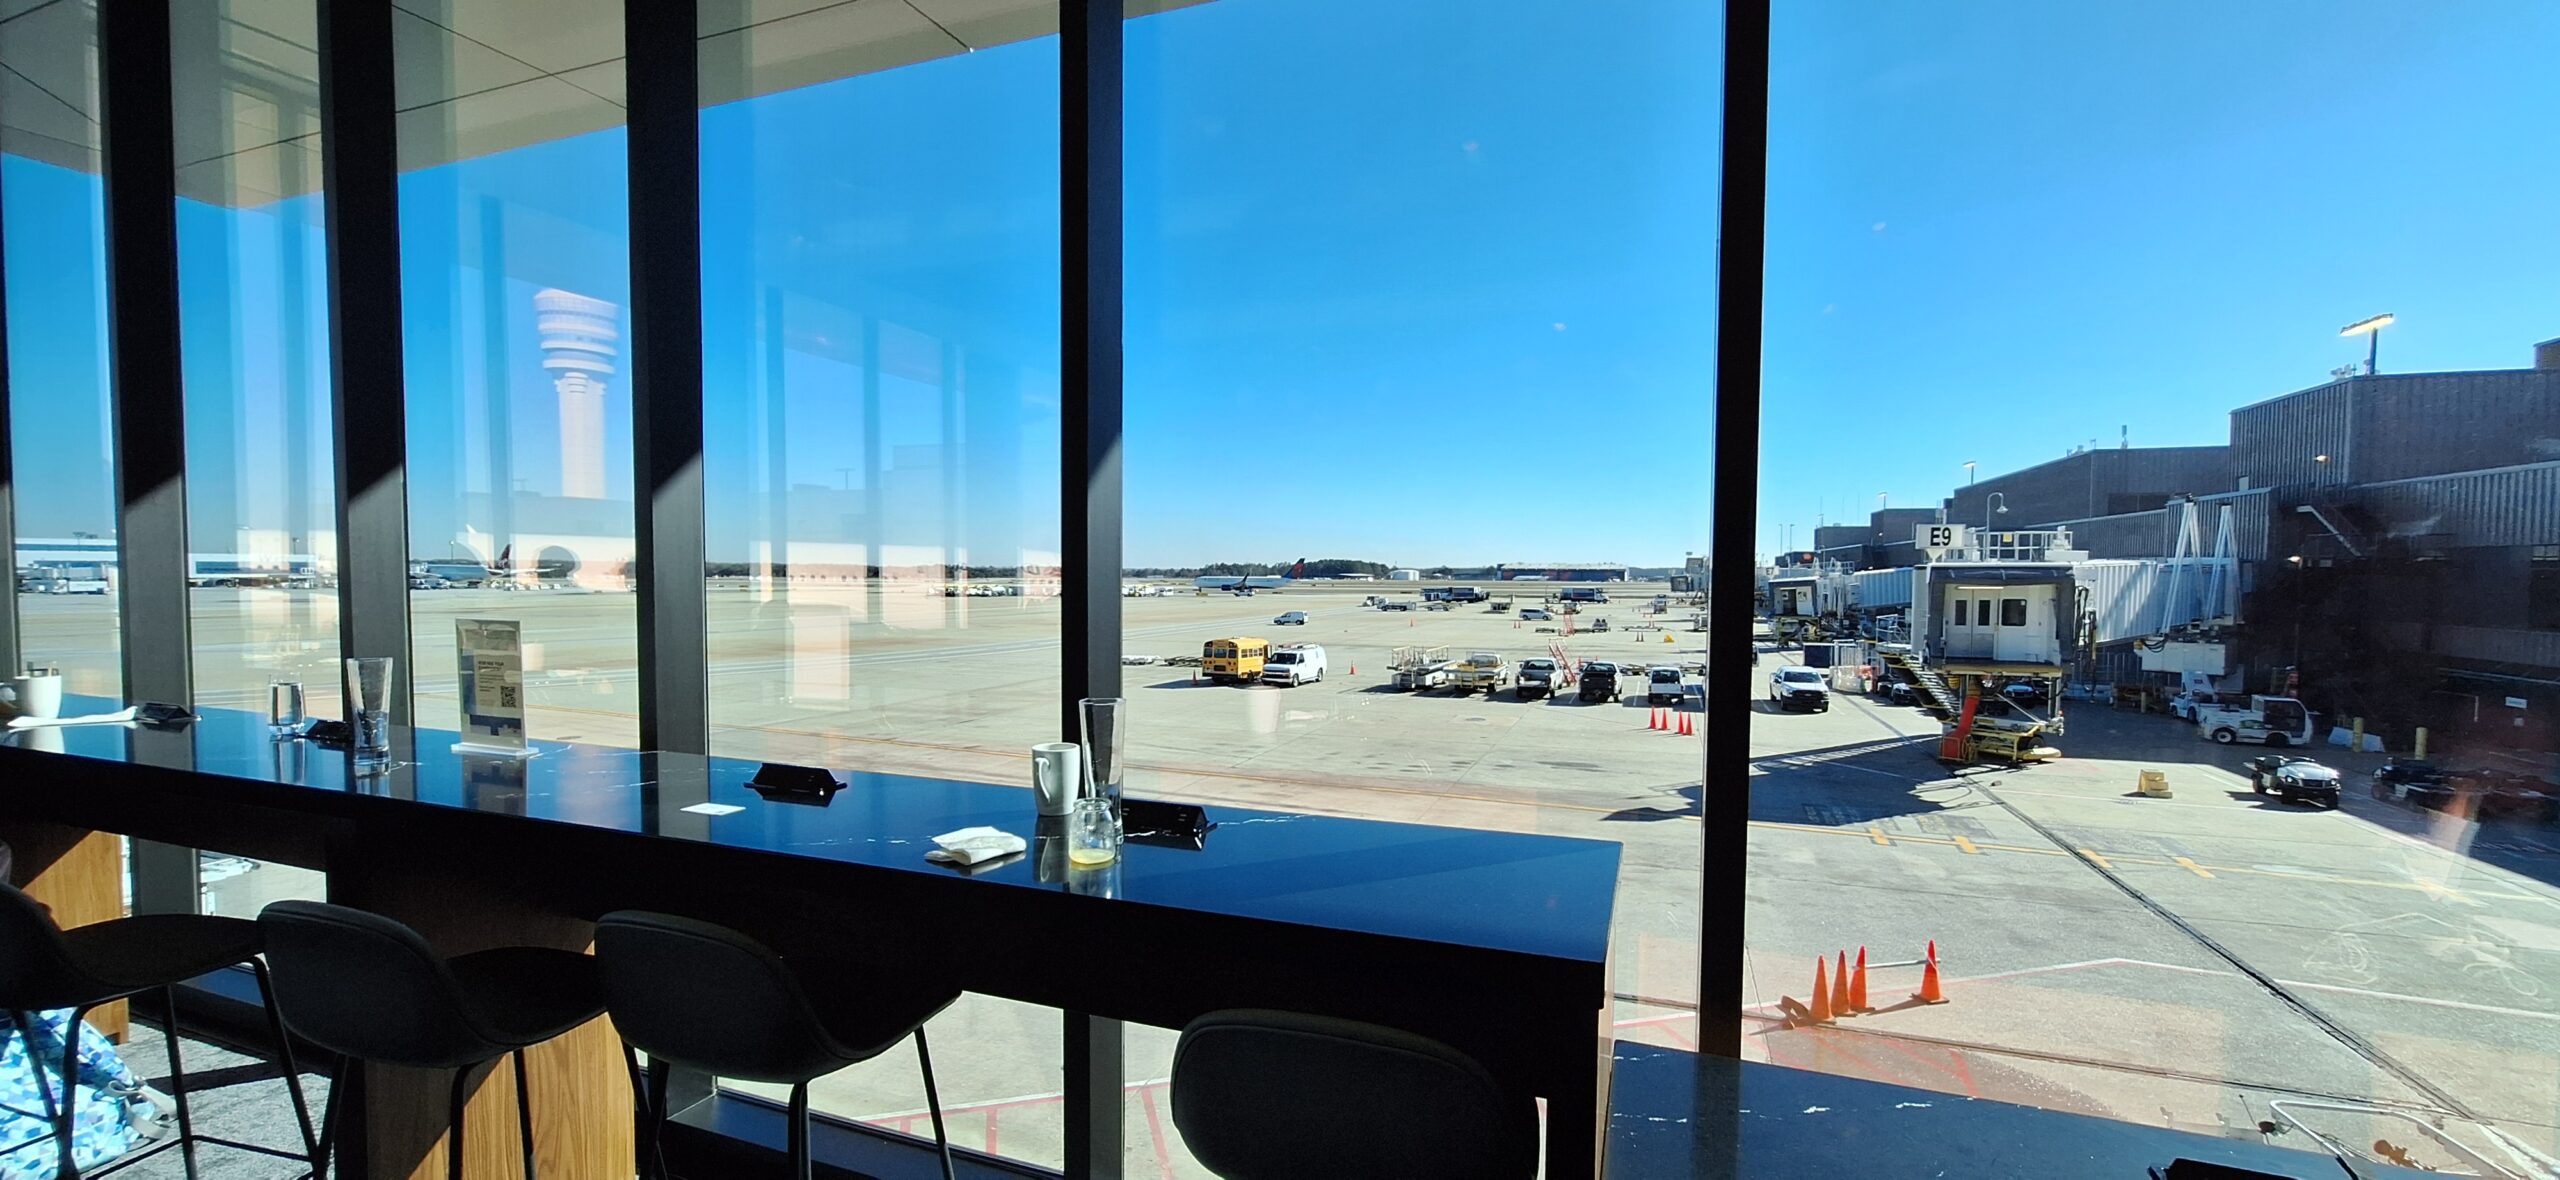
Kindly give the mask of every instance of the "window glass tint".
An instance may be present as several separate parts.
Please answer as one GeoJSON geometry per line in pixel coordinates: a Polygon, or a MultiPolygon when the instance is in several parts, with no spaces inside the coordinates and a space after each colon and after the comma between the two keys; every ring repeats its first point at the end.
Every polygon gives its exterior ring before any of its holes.
{"type": "MultiPolygon", "coordinates": [[[[772,5],[703,0],[700,15],[706,554],[711,747],[714,754],[1029,786],[1028,748],[1061,736],[1058,54],[1056,3],[772,5]]],[[[971,994],[933,1021],[935,1057],[978,1064],[939,1075],[947,1126],[957,1142],[1054,1169],[1064,1162],[1059,1011],[971,994]]],[[[818,1081],[810,1098],[816,1110],[924,1135],[932,1131],[912,1052],[894,1052],[818,1081]]],[[[789,1088],[730,1082],[781,1101],[789,1088]]]]}
{"type": "MultiPolygon", "coordinates": [[[[331,399],[313,7],[308,5],[208,0],[172,6],[172,87],[178,187],[178,268],[186,443],[192,663],[196,704],[264,713],[274,692],[301,699],[305,716],[336,717],[341,711],[331,399]]],[[[313,871],[208,852],[200,878],[208,912],[247,916],[277,897],[323,897],[326,883],[313,871]]],[[[307,756],[294,742],[275,751],[286,762],[307,756]]]]}
{"type": "MultiPolygon", "coordinates": [[[[1665,0],[1599,5],[1441,0],[1222,0],[1172,8],[1127,23],[1124,626],[1132,793],[1246,807],[1590,838],[1622,845],[1611,1017],[1621,1037],[1675,1048],[1696,1044],[1700,744],[1684,724],[1649,730],[1650,663],[1701,668],[1705,635],[1685,625],[1704,597],[1670,584],[1703,571],[1706,535],[1721,22],[1715,6],[1665,0]],[[1230,682],[1184,665],[1217,638],[1269,638],[1273,618],[1303,609],[1288,638],[1324,645],[1326,675],[1310,683],[1230,682]],[[1626,660],[1636,681],[1617,696],[1581,676],[1549,693],[1520,689],[1520,662],[1626,660]]],[[[1133,1118],[1131,1171],[1189,1173],[1178,1136],[1133,1118]]],[[[1128,1079],[1157,1104],[1173,1038],[1150,1030],[1132,1034],[1128,1079]]]]}
{"type": "Polygon", "coordinates": [[[95,10],[87,4],[44,4],[0,22],[0,52],[15,68],[0,79],[6,131],[0,143],[0,223],[5,223],[7,328],[16,543],[13,565],[25,659],[61,671],[68,693],[122,696],[113,446],[108,400],[103,204],[99,157],[95,10]]]}
{"type": "Polygon", "coordinates": [[[1844,0],[1781,0],[1773,6],[1759,546],[1785,555],[1806,526],[1855,512],[1878,543],[1820,549],[1844,592],[1841,632],[1903,611],[1922,626],[1906,653],[1873,642],[1848,662],[1887,669],[1875,694],[1837,692],[1829,714],[1754,714],[1744,1045],[1771,1062],[2184,1129],[2269,1128],[2268,1142],[2450,1171],[2534,1170],[2560,1151],[2560,1090],[2560,1048],[2546,1015],[2560,963],[2551,915],[2560,879],[2560,657],[2536,560],[2560,540],[2560,324],[2525,275],[2560,271],[2547,159],[2517,153],[2560,104],[2560,13],[2534,4],[2240,10],[2182,1],[2138,10],[2001,1],[1918,10],[1844,0]],[[1865,949],[1874,1013],[1822,1030],[1788,1023],[1784,1010],[1865,949]],[[2338,775],[2251,776],[2249,759],[2308,756],[2338,775]],[[1943,522],[1972,536],[1942,556],[1894,541],[1943,522]],[[1947,1005],[1909,1005],[1921,968],[1932,946],[1947,1005]],[[2227,704],[2197,725],[2163,707],[2182,691],[2227,704]],[[1841,426],[1889,446],[1843,464],[1841,426]],[[2015,681],[2020,709],[1965,709],[2015,681]],[[2418,756],[2456,775],[2453,786],[2407,771],[2418,756]]]}
{"type": "Polygon", "coordinates": [[[626,304],[630,298],[626,150],[620,94],[621,0],[580,0],[537,6],[449,5],[434,20],[395,6],[402,162],[400,197],[407,396],[415,715],[422,724],[460,728],[456,622],[467,619],[512,619],[523,627],[526,725],[530,736],[628,745],[637,741],[636,615],[630,575],[634,531],[626,304]]]}

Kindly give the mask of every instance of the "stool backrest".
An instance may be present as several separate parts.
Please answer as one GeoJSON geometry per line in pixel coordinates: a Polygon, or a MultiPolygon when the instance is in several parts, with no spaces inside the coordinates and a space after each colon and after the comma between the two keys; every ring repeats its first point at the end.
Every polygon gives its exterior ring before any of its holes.
{"type": "Polygon", "coordinates": [[[641,911],[621,911],[605,915],[597,925],[595,952],[608,1011],[621,1037],[653,1058],[727,1077],[777,1083],[796,1083],[839,1067],[843,1061],[796,978],[778,955],[739,932],[698,920],[641,911]]]}
{"type": "Polygon", "coordinates": [[[36,1010],[66,1005],[80,992],[95,992],[99,987],[74,965],[59,929],[48,912],[23,891],[0,882],[0,1010],[36,1010]]]}
{"type": "Polygon", "coordinates": [[[1276,1011],[1240,1009],[1209,1013],[1183,1029],[1170,1073],[1173,1118],[1187,1148],[1207,1169],[1230,1180],[1289,1177],[1526,1178],[1537,1172],[1537,1112],[1531,1097],[1506,1091],[1478,1062],[1439,1042],[1395,1029],[1339,1019],[1276,1011]]]}
{"type": "Polygon", "coordinates": [[[259,915],[278,1008],[290,1029],[328,1050],[362,1060],[426,1068],[458,1067],[494,1057],[506,1051],[473,1023],[451,971],[414,930],[394,920],[358,909],[307,901],[277,901],[259,915]]]}

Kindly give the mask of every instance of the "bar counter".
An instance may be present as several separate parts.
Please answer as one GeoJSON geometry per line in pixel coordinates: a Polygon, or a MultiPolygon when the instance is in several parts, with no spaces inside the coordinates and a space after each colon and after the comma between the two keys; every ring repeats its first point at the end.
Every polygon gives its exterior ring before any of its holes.
{"type": "MultiPolygon", "coordinates": [[[[788,953],[824,952],[934,976],[961,989],[1171,1029],[1215,1008],[1274,1007],[1376,1021],[1447,1041],[1548,1103],[1548,1177],[1599,1174],[1611,1063],[1609,938],[1620,850],[1613,842],[1212,807],[1198,848],[1130,844],[1114,865],[1070,870],[1058,831],[1041,826],[1028,788],[858,773],[824,802],[772,800],[749,786],[755,762],[542,741],[526,760],[456,754],[452,731],[395,729],[389,771],[355,775],[345,751],[270,737],[263,716],[210,708],[184,727],[78,726],[22,731],[0,743],[0,836],[31,825],[109,833],[293,864],[326,872],[330,899],[401,917],[448,955],[509,943],[584,948],[595,916],[619,908],[659,909],[735,926],[788,953]],[[1027,853],[969,871],[925,861],[933,835],[982,824],[1014,832],[1032,845],[1027,853]]],[[[602,1020],[551,1045],[530,1068],[542,1155],[565,1175],[629,1175],[628,1093],[615,1040],[602,1020]]],[[[441,1175],[442,1077],[372,1066],[362,1089],[361,1176],[441,1175]]],[[[510,1126],[513,1098],[503,1078],[475,1096],[471,1126],[510,1126]]],[[[469,1174],[513,1175],[512,1144],[473,1135],[469,1174]]],[[[74,697],[65,714],[113,711],[119,702],[74,697]]]]}

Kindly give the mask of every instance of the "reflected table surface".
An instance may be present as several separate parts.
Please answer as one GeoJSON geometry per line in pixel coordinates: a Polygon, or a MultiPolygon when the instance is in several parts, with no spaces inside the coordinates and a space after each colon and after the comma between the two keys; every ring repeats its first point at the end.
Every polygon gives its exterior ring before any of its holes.
{"type": "MultiPolygon", "coordinates": [[[[992,888],[1030,889],[1595,963],[1606,959],[1620,846],[1583,838],[1461,829],[1224,807],[1205,808],[1212,829],[1197,848],[1128,843],[1117,863],[1094,870],[1067,867],[1057,822],[1038,819],[1029,788],[856,772],[824,803],[770,799],[749,785],[758,762],[539,741],[523,759],[455,752],[453,731],[395,729],[393,766],[378,774],[356,774],[346,751],[271,735],[262,716],[210,708],[185,727],[68,726],[11,735],[9,745],[54,748],[67,757],[184,770],[245,786],[287,788],[358,805],[388,800],[890,870],[968,878],[992,888]],[[925,861],[935,835],[977,825],[1019,834],[1031,850],[1000,862],[963,869],[925,861]]],[[[116,701],[72,697],[65,715],[113,711],[116,701]]]]}

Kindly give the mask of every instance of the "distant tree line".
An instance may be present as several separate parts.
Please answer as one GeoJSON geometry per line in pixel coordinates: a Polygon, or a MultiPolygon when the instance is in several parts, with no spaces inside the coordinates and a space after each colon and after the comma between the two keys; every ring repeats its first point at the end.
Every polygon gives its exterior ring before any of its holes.
{"type": "MultiPolygon", "coordinates": [[[[1287,574],[1294,562],[1284,561],[1270,563],[1226,562],[1184,567],[1129,567],[1125,571],[1126,576],[1155,578],[1188,577],[1278,576],[1287,574]]],[[[1360,575],[1383,578],[1392,567],[1380,562],[1349,559],[1308,559],[1304,576],[1311,578],[1325,578],[1360,575]]]]}

